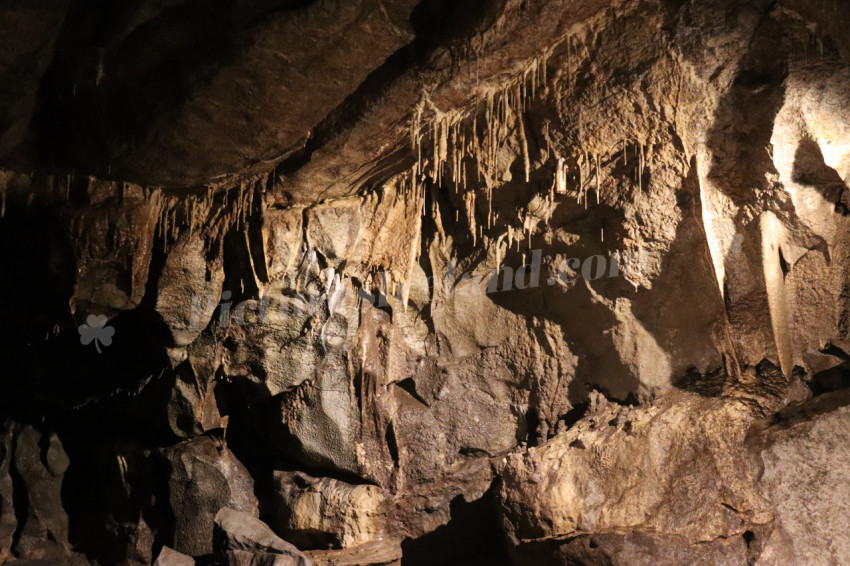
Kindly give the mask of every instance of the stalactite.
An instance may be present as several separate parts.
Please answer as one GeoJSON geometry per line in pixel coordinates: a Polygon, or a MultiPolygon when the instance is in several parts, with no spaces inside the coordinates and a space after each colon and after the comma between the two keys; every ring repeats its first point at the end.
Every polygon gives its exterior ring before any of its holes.
{"type": "Polygon", "coordinates": [[[492,228],[492,202],[493,200],[492,187],[488,186],[487,189],[488,213],[487,227],[490,229],[492,228]]]}
{"type": "Polygon", "coordinates": [[[642,176],[644,165],[644,147],[641,143],[639,147],[638,172],[638,181],[639,195],[642,194],[642,176]]]}
{"type": "Polygon", "coordinates": [[[567,194],[568,191],[567,180],[568,167],[564,158],[559,158],[558,175],[558,194],[567,194]]]}
{"type": "Polygon", "coordinates": [[[600,161],[598,153],[595,157],[596,165],[596,200],[598,205],[600,200],[601,186],[600,161]]]}
{"type": "Polygon", "coordinates": [[[528,147],[528,142],[526,136],[523,117],[521,113],[516,115],[517,127],[519,135],[525,173],[525,179],[526,183],[530,183],[530,175],[531,169],[529,152],[528,147]]]}
{"type": "Polygon", "coordinates": [[[477,244],[476,233],[475,203],[476,198],[476,194],[474,190],[470,190],[464,194],[464,205],[470,232],[473,238],[473,245],[477,244]]]}

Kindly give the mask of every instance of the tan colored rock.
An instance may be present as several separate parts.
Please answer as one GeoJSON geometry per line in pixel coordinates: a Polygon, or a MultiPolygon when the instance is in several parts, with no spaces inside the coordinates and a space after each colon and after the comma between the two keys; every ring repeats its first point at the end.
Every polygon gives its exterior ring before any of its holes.
{"type": "Polygon", "coordinates": [[[354,485],[330,478],[314,478],[300,472],[274,472],[275,494],[274,515],[270,523],[278,533],[304,547],[320,547],[324,545],[347,548],[382,539],[386,531],[386,507],[385,496],[381,489],[373,485],[354,485]]]}
{"type": "Polygon", "coordinates": [[[282,210],[270,209],[265,211],[262,230],[265,267],[269,281],[275,281],[291,273],[295,262],[301,254],[301,248],[303,240],[303,212],[301,208],[290,208],[282,210]]]}
{"type": "Polygon", "coordinates": [[[195,560],[191,557],[176,551],[167,546],[163,546],[163,547],[153,566],[195,566],[195,560]]]}
{"type": "Polygon", "coordinates": [[[770,506],[756,493],[751,475],[740,466],[745,433],[755,417],[749,403],[731,398],[703,398],[692,394],[675,393],[648,406],[635,408],[613,405],[596,393],[589,413],[573,427],[543,445],[509,457],[502,473],[501,499],[509,533],[517,542],[616,531],[650,531],[660,535],[678,536],[692,544],[737,535],[771,520],[770,506]]]}
{"type": "MultiPolygon", "coordinates": [[[[262,505],[275,530],[312,548],[343,547],[315,558],[326,562],[397,562],[395,539],[458,531],[458,511],[498,490],[516,564],[693,564],[842,560],[844,504],[817,491],[822,484],[842,495],[839,407],[786,422],[783,415],[744,437],[754,421],[780,407],[847,384],[850,353],[850,8],[832,0],[236,0],[207,15],[198,1],[140,1],[98,10],[76,1],[42,85],[31,131],[20,137],[29,112],[17,112],[15,137],[26,142],[0,173],[0,263],[11,268],[0,310],[11,340],[0,341],[0,357],[9,364],[0,386],[3,407],[26,414],[46,431],[0,442],[0,549],[19,538],[34,553],[64,542],[59,496],[87,486],[86,465],[71,462],[75,486],[47,473],[54,427],[82,456],[99,414],[119,417],[107,425],[118,441],[132,435],[141,453],[166,443],[136,415],[153,410],[161,432],[193,439],[153,453],[165,455],[162,470],[127,459],[130,453],[106,444],[100,506],[88,513],[69,508],[71,526],[86,525],[80,544],[101,562],[149,562],[154,540],[194,554],[209,553],[211,520],[224,505],[247,513],[218,523],[226,541],[213,559],[230,565],[285,562],[257,514],[249,471],[219,439],[226,438],[254,472],[295,468],[269,490],[269,477],[257,477],[257,492],[278,491],[262,505]],[[170,333],[130,344],[152,363],[150,375],[137,376],[113,360],[120,349],[77,356],[69,312],[102,309],[130,327],[156,309],[170,333]],[[225,279],[240,303],[230,321],[210,325],[225,279]],[[27,456],[26,500],[16,499],[18,451],[27,456]],[[299,302],[297,309],[261,316],[264,299],[299,302]],[[640,258],[621,274],[612,258],[635,253],[640,258]],[[133,187],[120,179],[168,182],[167,188],[133,187]],[[759,373],[765,358],[782,369],[759,373]]],[[[4,66],[26,52],[0,44],[0,100],[17,100],[15,76],[24,77],[32,101],[34,73],[4,66]]],[[[0,107],[0,152],[9,145],[0,107]]]]}
{"type": "Polygon", "coordinates": [[[754,563],[760,566],[777,566],[787,564],[825,565],[842,563],[850,553],[850,538],[846,524],[850,515],[850,412],[850,392],[844,391],[826,394],[801,405],[790,407],[772,418],[755,426],[748,436],[748,446],[752,453],[759,492],[772,507],[775,518],[773,528],[760,543],[762,549],[754,563]]]}
{"type": "Polygon", "coordinates": [[[307,210],[307,220],[306,235],[308,247],[320,251],[332,267],[338,267],[348,258],[360,241],[360,234],[363,217],[360,198],[353,198],[333,201],[327,204],[318,205],[307,210]]]}
{"type": "Polygon", "coordinates": [[[398,540],[382,540],[363,544],[349,548],[338,550],[317,550],[305,552],[315,566],[400,566],[402,557],[402,550],[398,540]]]}

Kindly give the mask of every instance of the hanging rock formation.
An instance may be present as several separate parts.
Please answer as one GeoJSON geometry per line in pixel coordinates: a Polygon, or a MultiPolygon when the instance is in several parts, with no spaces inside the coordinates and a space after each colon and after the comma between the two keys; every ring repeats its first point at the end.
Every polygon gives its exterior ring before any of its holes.
{"type": "Polygon", "coordinates": [[[531,565],[840,564],[850,560],[847,507],[850,340],[850,5],[835,0],[458,0],[262,0],[253,2],[8,0],[0,10],[0,263],[0,318],[5,333],[0,345],[0,562],[121,565],[531,565]]]}

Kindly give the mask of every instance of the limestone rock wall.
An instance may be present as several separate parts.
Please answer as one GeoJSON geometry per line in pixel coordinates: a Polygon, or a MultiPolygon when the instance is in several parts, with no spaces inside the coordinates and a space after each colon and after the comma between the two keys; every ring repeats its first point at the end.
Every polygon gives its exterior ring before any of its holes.
{"type": "Polygon", "coordinates": [[[850,13],[840,2],[620,1],[359,2],[267,0],[201,9],[193,2],[141,2],[100,10],[79,2],[0,7],[0,24],[16,48],[0,46],[0,71],[20,86],[0,91],[0,319],[3,323],[0,458],[0,562],[8,558],[103,564],[693,564],[833,564],[848,559],[840,493],[847,473],[845,438],[850,324],[847,304],[850,63],[845,35],[850,13]]]}

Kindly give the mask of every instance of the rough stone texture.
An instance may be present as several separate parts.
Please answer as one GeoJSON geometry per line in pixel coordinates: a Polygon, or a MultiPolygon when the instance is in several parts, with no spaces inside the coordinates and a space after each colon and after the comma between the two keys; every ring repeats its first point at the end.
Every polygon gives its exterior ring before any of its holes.
{"type": "Polygon", "coordinates": [[[166,546],[164,546],[156,560],[153,564],[156,566],[195,566],[195,560],[191,557],[180,553],[166,546]]]}
{"type": "Polygon", "coordinates": [[[324,545],[347,548],[385,538],[387,511],[385,497],[380,488],[370,485],[353,485],[329,478],[314,478],[302,473],[275,472],[274,487],[276,496],[272,503],[274,516],[269,523],[283,536],[304,548],[319,548],[324,545]]]}
{"type": "Polygon", "coordinates": [[[542,543],[528,543],[515,550],[512,559],[517,566],[551,566],[580,563],[589,566],[673,566],[685,564],[706,564],[730,566],[747,566],[747,544],[743,538],[737,537],[727,540],[719,540],[708,543],[689,544],[685,539],[637,531],[626,535],[616,533],[577,537],[567,542],[550,541],[542,543]]]}
{"type": "Polygon", "coordinates": [[[14,551],[18,556],[28,559],[55,559],[64,558],[71,552],[68,540],[68,517],[62,506],[61,493],[63,476],[69,464],[68,457],[55,434],[44,435],[30,425],[15,425],[13,464],[15,473],[23,482],[22,491],[27,494],[27,500],[23,502],[22,523],[16,532],[17,540],[14,551]]]}
{"type": "Polygon", "coordinates": [[[217,552],[222,553],[231,550],[273,554],[284,554],[291,557],[293,564],[303,564],[303,557],[296,547],[276,536],[272,530],[264,523],[252,515],[225,506],[216,514],[215,521],[216,530],[214,537],[217,552]]]}
{"type": "Polygon", "coordinates": [[[850,395],[845,391],[825,395],[800,406],[791,407],[753,429],[748,437],[748,443],[754,455],[753,461],[758,474],[758,488],[763,497],[772,504],[776,519],[772,531],[764,537],[755,565],[772,565],[793,563],[817,565],[841,563],[850,553],[850,539],[842,525],[847,521],[849,459],[847,448],[850,437],[850,395]]]}
{"type": "Polygon", "coordinates": [[[846,468],[838,443],[844,409],[809,410],[850,385],[850,118],[850,7],[834,0],[398,0],[284,0],[81,2],[0,3],[0,262],[9,275],[1,278],[0,420],[12,423],[0,436],[0,556],[69,561],[78,549],[100,564],[148,565],[164,546],[205,561],[239,564],[282,563],[287,557],[257,548],[213,548],[214,518],[226,506],[264,519],[286,540],[324,553],[317,560],[397,562],[395,541],[402,540],[406,563],[564,564],[811,563],[845,555],[839,520],[843,504],[825,494],[846,468]],[[788,418],[783,408],[802,404],[805,417],[788,418]]]}
{"type": "Polygon", "coordinates": [[[10,471],[14,454],[12,440],[12,423],[8,421],[3,424],[0,439],[0,557],[10,557],[14,534],[17,528],[17,521],[14,510],[13,493],[13,482],[10,471]]]}
{"type": "Polygon", "coordinates": [[[170,329],[176,346],[185,346],[192,343],[209,323],[217,304],[216,298],[220,297],[224,276],[220,261],[208,262],[206,256],[206,247],[202,238],[189,236],[179,241],[168,252],[157,287],[156,309],[170,329]],[[186,305],[192,305],[191,309],[187,312],[186,305]]]}
{"type": "Polygon", "coordinates": [[[397,541],[385,540],[371,542],[341,550],[309,551],[305,553],[310,559],[314,566],[400,566],[402,555],[401,547],[397,541]]]}
{"type": "Polygon", "coordinates": [[[692,544],[733,537],[772,519],[769,505],[756,494],[751,476],[737,464],[744,457],[743,440],[754,415],[744,399],[705,399],[691,394],[683,397],[671,396],[656,404],[640,408],[625,408],[593,400],[589,414],[566,432],[524,454],[511,455],[502,474],[501,494],[510,535],[521,541],[609,532],[640,531],[681,538],[692,544]]]}
{"type": "Polygon", "coordinates": [[[407,18],[415,2],[397,2],[389,11],[376,1],[339,2],[326,0],[305,5],[293,2],[238,3],[211,14],[187,2],[144,2],[127,9],[98,15],[94,7],[78,6],[67,15],[66,26],[81,28],[80,32],[63,34],[57,45],[58,55],[49,80],[76,82],[68,92],[58,92],[47,100],[44,119],[59,121],[50,124],[54,157],[70,166],[78,164],[160,185],[183,186],[201,182],[286,155],[304,143],[311,128],[347,96],[394,51],[411,39],[407,18]],[[95,20],[110,28],[105,34],[84,26],[95,20]],[[174,20],[196,21],[189,34],[174,20]],[[143,43],[160,45],[157,50],[138,50],[143,43]],[[333,50],[345,57],[322,57],[327,50],[333,50]],[[227,41],[215,40],[228,31],[227,41]],[[205,58],[214,53],[215,62],[205,58]]]}
{"type": "MultiPolygon", "coordinates": [[[[90,179],[78,180],[92,205],[79,210],[69,221],[69,231],[75,234],[75,255],[77,266],[77,281],[74,292],[74,306],[82,312],[113,315],[120,311],[137,307],[143,298],[153,252],[154,236],[158,218],[155,204],[144,198],[139,187],[122,188],[120,199],[116,194],[117,184],[90,179]]],[[[70,194],[72,182],[69,178],[67,189],[70,194]]]]}
{"type": "Polygon", "coordinates": [[[207,436],[202,436],[179,444],[163,451],[171,467],[168,483],[168,497],[174,519],[173,548],[177,551],[193,556],[209,554],[213,551],[213,528],[216,515],[222,508],[229,507],[256,517],[258,513],[252,478],[248,472],[221,440],[207,436]]]}

